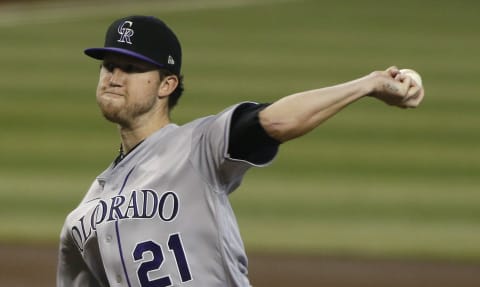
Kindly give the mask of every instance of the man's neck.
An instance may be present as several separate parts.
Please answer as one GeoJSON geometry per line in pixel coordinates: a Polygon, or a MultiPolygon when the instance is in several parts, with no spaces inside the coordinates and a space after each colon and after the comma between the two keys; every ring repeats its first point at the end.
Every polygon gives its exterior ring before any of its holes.
{"type": "Polygon", "coordinates": [[[127,127],[123,126],[119,126],[119,130],[122,143],[122,148],[124,153],[126,154],[133,148],[152,134],[170,123],[168,116],[163,118],[149,121],[143,124],[139,124],[133,125],[127,127]]]}

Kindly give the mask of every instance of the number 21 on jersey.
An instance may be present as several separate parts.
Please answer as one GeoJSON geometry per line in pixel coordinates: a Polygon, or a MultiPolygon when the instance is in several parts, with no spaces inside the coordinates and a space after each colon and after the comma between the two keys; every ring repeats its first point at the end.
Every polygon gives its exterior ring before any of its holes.
{"type": "MultiPolygon", "coordinates": [[[[169,275],[156,279],[150,279],[148,273],[151,271],[160,270],[165,258],[161,245],[151,240],[148,240],[137,244],[133,252],[133,257],[136,262],[145,258],[144,256],[147,252],[151,254],[152,259],[144,261],[141,263],[137,271],[139,281],[142,287],[165,287],[172,286],[172,282],[169,275]]],[[[172,252],[176,262],[176,264],[182,283],[192,280],[192,277],[183,246],[179,233],[176,233],[169,236],[167,244],[169,252],[172,252]]]]}

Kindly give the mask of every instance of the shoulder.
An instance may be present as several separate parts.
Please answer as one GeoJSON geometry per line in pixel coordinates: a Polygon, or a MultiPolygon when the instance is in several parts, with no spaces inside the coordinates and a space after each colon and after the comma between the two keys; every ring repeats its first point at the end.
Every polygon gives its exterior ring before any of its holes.
{"type": "Polygon", "coordinates": [[[233,115],[236,110],[244,109],[242,107],[258,104],[251,102],[241,102],[226,108],[222,111],[216,114],[205,116],[191,121],[183,125],[177,126],[177,132],[181,132],[192,131],[196,133],[200,133],[208,131],[210,129],[221,130],[228,129],[233,115]]]}

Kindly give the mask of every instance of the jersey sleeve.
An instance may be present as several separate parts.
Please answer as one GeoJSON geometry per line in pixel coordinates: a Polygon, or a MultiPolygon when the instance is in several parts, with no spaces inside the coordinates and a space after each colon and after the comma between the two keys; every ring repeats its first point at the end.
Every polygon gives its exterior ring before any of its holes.
{"type": "Polygon", "coordinates": [[[268,106],[270,104],[264,104],[244,103],[237,107],[233,113],[230,125],[228,148],[228,154],[231,159],[241,160],[260,165],[269,162],[277,153],[280,142],[279,142],[268,135],[259,121],[259,112],[268,106]]]}
{"type": "Polygon", "coordinates": [[[258,135],[265,131],[258,130],[258,110],[259,104],[249,102],[239,104],[229,108],[217,115],[206,118],[200,122],[193,132],[194,134],[192,143],[193,159],[199,170],[206,179],[228,193],[232,192],[240,183],[246,171],[252,167],[261,167],[269,165],[274,158],[278,150],[278,145],[271,139],[266,139],[258,135]],[[236,142],[231,149],[230,146],[232,142],[236,142]],[[234,130],[231,130],[232,125],[234,130]]]}
{"type": "MultiPolygon", "coordinates": [[[[66,226],[64,226],[61,233],[60,241],[60,245],[58,253],[58,257],[56,279],[57,287],[71,287],[100,286],[97,282],[98,278],[95,278],[86,264],[84,260],[76,247],[69,237],[66,226]]],[[[102,270],[99,267],[96,271],[102,270]]]]}

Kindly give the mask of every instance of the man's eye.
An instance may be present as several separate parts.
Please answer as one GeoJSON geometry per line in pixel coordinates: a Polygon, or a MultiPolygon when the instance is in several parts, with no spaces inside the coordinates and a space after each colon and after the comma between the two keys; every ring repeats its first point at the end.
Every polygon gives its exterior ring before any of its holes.
{"type": "Polygon", "coordinates": [[[103,62],[102,65],[107,71],[112,72],[117,68],[121,70],[126,73],[143,73],[148,71],[151,70],[141,65],[131,64],[118,64],[110,62],[103,62]]]}
{"type": "Polygon", "coordinates": [[[104,68],[110,72],[114,72],[112,71],[114,70],[116,66],[112,63],[106,62],[105,61],[102,65],[104,68]]]}
{"type": "Polygon", "coordinates": [[[124,68],[124,72],[129,73],[137,73],[139,72],[139,68],[136,66],[131,64],[127,64],[124,68]]]}
{"type": "Polygon", "coordinates": [[[141,65],[129,64],[128,64],[124,67],[124,71],[127,73],[143,73],[149,71],[150,69],[141,65]]]}

